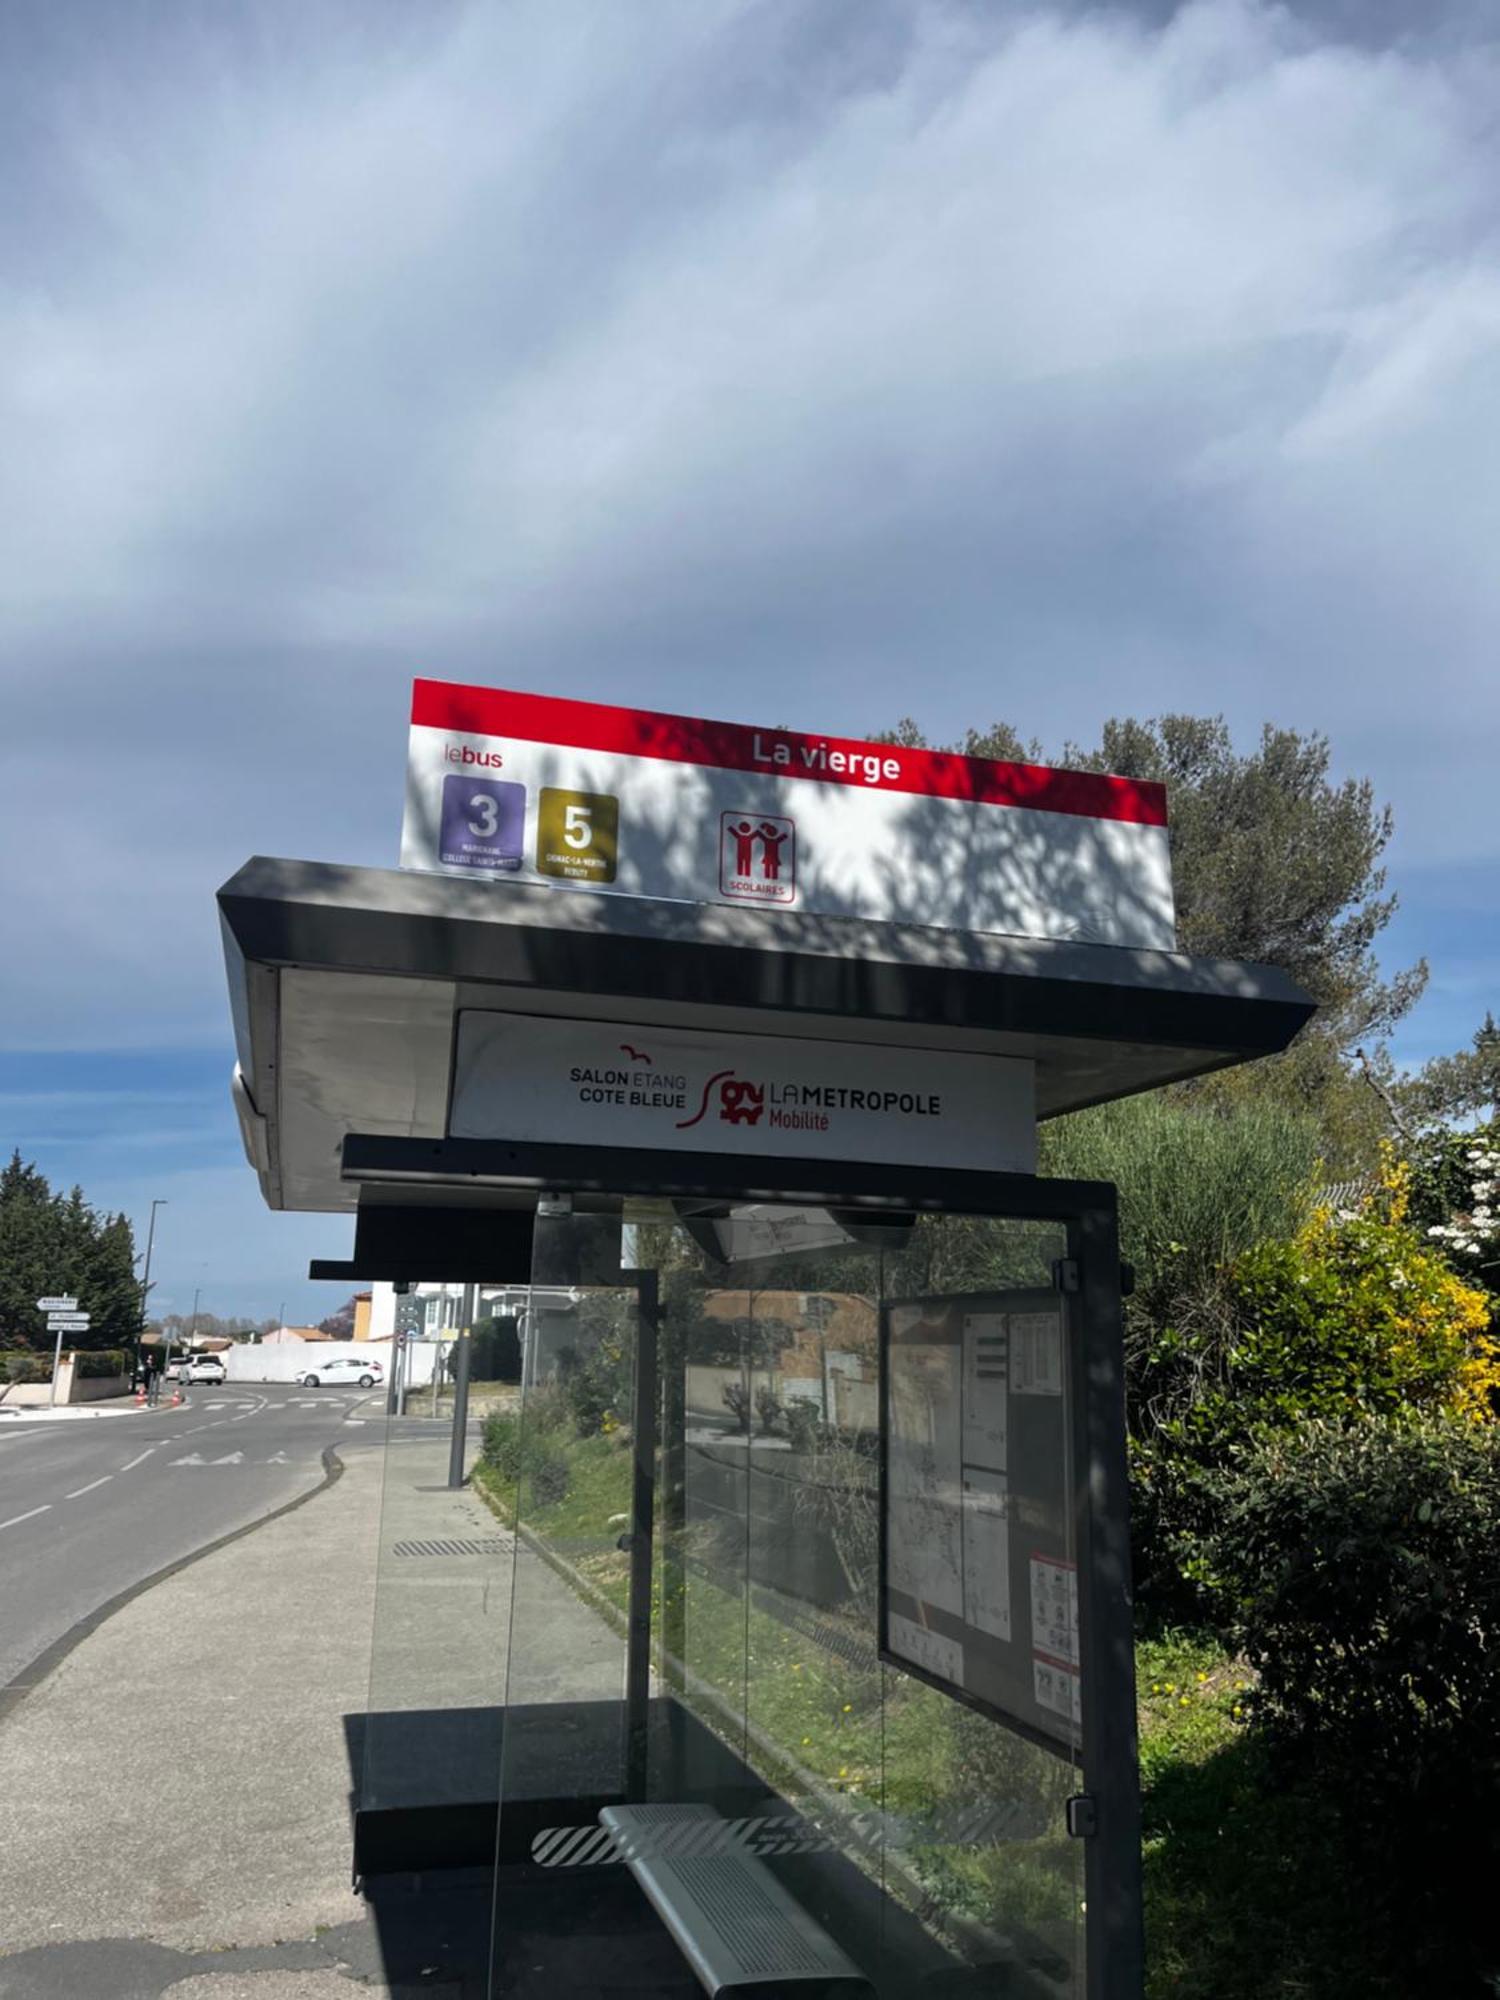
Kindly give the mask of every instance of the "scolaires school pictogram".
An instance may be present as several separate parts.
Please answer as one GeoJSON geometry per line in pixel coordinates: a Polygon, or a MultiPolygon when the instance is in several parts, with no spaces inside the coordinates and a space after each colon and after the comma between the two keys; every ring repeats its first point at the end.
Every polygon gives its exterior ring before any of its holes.
{"type": "Polygon", "coordinates": [[[796,900],[796,845],[795,822],[790,818],[747,811],[726,811],[721,814],[720,853],[720,890],[725,897],[762,902],[789,904],[796,900]]]}

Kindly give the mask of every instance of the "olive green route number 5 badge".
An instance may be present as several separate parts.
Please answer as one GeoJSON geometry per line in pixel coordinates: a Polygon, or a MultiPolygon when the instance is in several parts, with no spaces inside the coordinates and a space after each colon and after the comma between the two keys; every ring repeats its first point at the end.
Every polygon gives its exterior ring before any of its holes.
{"type": "Polygon", "coordinates": [[[540,792],[537,828],[536,867],[543,874],[586,881],[612,882],[616,876],[619,806],[616,796],[545,787],[540,792]]]}

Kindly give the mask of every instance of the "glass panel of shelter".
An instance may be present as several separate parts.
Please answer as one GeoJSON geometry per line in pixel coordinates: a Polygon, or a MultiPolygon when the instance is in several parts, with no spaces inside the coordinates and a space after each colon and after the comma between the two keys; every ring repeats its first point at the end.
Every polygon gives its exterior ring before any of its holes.
{"type": "Polygon", "coordinates": [[[501,1502],[517,1529],[505,1695],[492,1994],[696,1993],[719,1978],[784,1976],[787,1992],[1070,1996],[1084,1993],[1083,1843],[1068,1836],[1065,1803],[1082,1788],[1072,1330],[1052,1273],[1067,1249],[1062,1224],[936,1215],[903,1228],[769,1205],[697,1216],[637,1202],[610,1224],[557,1207],[537,1219],[534,1304],[525,1325],[522,1406],[499,1445],[501,1502]],[[613,1227],[617,1281],[599,1280],[613,1227]]]}
{"type": "MultiPolygon", "coordinates": [[[[492,1836],[507,1623],[511,1596],[509,1537],[469,1481],[480,1444],[477,1423],[465,1424],[454,1451],[454,1360],[464,1307],[474,1296],[461,1285],[428,1286],[399,1303],[383,1423],[384,1448],[368,1703],[351,1751],[357,1778],[356,1872],[366,1879],[423,1867],[487,1861],[492,1836]]],[[[480,1369],[469,1414],[482,1419],[493,1388],[480,1369]]],[[[367,1430],[351,1446],[380,1438],[382,1419],[372,1410],[361,1415],[367,1430]]]]}

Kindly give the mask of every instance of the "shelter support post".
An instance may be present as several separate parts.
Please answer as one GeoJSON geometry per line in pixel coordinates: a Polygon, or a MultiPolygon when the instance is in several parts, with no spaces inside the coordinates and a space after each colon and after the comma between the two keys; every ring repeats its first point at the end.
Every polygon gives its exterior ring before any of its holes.
{"type": "Polygon", "coordinates": [[[1118,1223],[1114,1208],[1091,1206],[1068,1222],[1068,1249],[1080,1278],[1075,1309],[1085,1392],[1075,1399],[1075,1448],[1081,1473],[1080,1533],[1085,1566],[1095,1577],[1094,1587],[1080,1594],[1079,1621],[1085,1695],[1082,1718],[1084,1767],[1094,1810],[1085,1817],[1093,1829],[1084,1839],[1086,1897],[1094,1943],[1087,1962],[1088,2000],[1141,1991],[1144,1973],[1140,1812],[1124,1382],[1118,1223]]]}
{"type": "Polygon", "coordinates": [[[653,1268],[631,1272],[636,1287],[638,1323],[633,1398],[633,1496],[630,1535],[630,1583],[626,1678],[626,1799],[632,1802],[646,1800],[649,1764],[649,1716],[651,1656],[651,1611],[657,1428],[659,1314],[658,1274],[653,1268]]]}
{"type": "MultiPolygon", "coordinates": [[[[449,1489],[457,1489],[463,1486],[472,1346],[472,1325],[475,1309],[476,1287],[471,1282],[465,1286],[463,1301],[463,1322],[454,1351],[454,1372],[455,1394],[448,1480],[449,1489]]],[[[434,1386],[434,1403],[438,1391],[434,1386]]]]}

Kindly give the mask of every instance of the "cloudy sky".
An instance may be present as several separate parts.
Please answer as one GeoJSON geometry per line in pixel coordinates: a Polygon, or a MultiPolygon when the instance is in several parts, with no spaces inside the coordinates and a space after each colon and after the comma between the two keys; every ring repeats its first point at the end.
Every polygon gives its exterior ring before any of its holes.
{"type": "Polygon", "coordinates": [[[1492,5],[1388,0],[1121,6],[908,0],[520,0],[473,6],[450,0],[10,0],[0,15],[0,837],[0,1140],[138,1218],[161,1195],[160,1303],[315,1315],[337,1301],[302,1280],[308,1254],[341,1254],[347,1224],[265,1216],[237,1147],[213,890],[252,851],[390,864],[397,854],[408,683],[415,672],[857,735],[910,713],[938,738],[1001,716],[1050,744],[1092,737],[1109,714],[1222,711],[1247,743],[1264,720],[1329,734],[1340,772],[1370,776],[1398,813],[1391,968],[1427,951],[1434,982],[1397,1046],[1406,1061],[1464,1042],[1500,985],[1496,485],[1500,435],[1500,35],[1492,5]]]}

